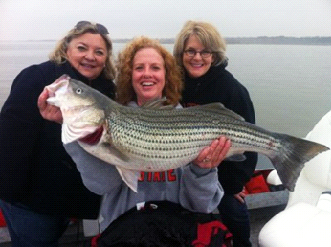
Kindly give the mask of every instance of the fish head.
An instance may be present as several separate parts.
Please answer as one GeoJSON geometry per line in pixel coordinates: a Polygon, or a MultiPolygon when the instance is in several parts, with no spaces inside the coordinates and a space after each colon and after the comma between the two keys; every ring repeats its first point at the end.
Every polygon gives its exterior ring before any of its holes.
{"type": "Polygon", "coordinates": [[[47,100],[47,102],[60,108],[63,117],[62,138],[63,143],[68,143],[83,138],[99,129],[105,120],[105,116],[101,101],[101,93],[80,81],[72,79],[68,76],[63,76],[47,87],[50,96],[47,100]]]}

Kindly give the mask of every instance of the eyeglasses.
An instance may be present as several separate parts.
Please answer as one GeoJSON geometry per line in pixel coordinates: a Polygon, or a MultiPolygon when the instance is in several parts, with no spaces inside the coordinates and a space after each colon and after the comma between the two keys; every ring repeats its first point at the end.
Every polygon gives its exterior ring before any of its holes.
{"type": "Polygon", "coordinates": [[[106,27],[98,23],[92,23],[88,21],[80,21],[76,24],[75,29],[79,30],[83,28],[88,25],[96,26],[97,29],[100,34],[109,34],[109,33],[106,27]]]}
{"type": "Polygon", "coordinates": [[[212,52],[210,51],[204,50],[199,52],[193,49],[187,49],[189,50],[185,50],[184,52],[187,56],[192,57],[194,57],[198,52],[202,58],[207,58],[211,56],[212,52]]]}

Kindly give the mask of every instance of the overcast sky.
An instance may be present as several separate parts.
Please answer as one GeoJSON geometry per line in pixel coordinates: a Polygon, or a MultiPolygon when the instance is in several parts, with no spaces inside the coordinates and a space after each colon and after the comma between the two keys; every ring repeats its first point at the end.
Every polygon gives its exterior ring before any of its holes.
{"type": "Polygon", "coordinates": [[[111,38],[131,38],[138,35],[145,35],[155,38],[173,38],[179,32],[185,21],[190,19],[208,21],[215,25],[224,37],[240,37],[277,36],[281,35],[298,37],[309,36],[331,36],[331,0],[193,0],[0,0],[0,40],[17,40],[60,39],[80,20],[88,20],[101,23],[107,27],[111,38]]]}

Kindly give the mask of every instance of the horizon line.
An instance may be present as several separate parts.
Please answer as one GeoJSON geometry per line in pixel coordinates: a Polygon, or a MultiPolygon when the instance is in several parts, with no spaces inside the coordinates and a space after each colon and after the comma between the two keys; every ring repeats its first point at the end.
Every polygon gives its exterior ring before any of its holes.
{"type": "MultiPolygon", "coordinates": [[[[322,39],[327,38],[331,38],[331,36],[302,36],[298,37],[294,36],[287,36],[283,35],[273,36],[268,36],[264,35],[262,36],[248,36],[228,37],[224,38],[225,40],[230,39],[244,39],[271,38],[291,38],[295,39],[310,38],[320,38],[322,39]]],[[[6,41],[58,41],[58,39],[0,39],[0,42],[6,41]]],[[[112,41],[118,40],[116,41],[127,40],[131,40],[136,37],[138,37],[139,36],[135,36],[131,38],[111,38],[112,41]]],[[[174,37],[170,38],[161,38],[149,37],[153,39],[164,40],[175,40],[175,38],[174,37]]]]}

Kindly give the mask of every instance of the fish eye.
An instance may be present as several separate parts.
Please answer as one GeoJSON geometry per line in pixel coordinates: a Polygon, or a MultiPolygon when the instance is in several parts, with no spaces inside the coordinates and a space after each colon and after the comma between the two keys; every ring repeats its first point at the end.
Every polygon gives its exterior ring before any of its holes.
{"type": "Polygon", "coordinates": [[[80,94],[84,91],[80,88],[77,88],[76,91],[77,94],[80,94]]]}

